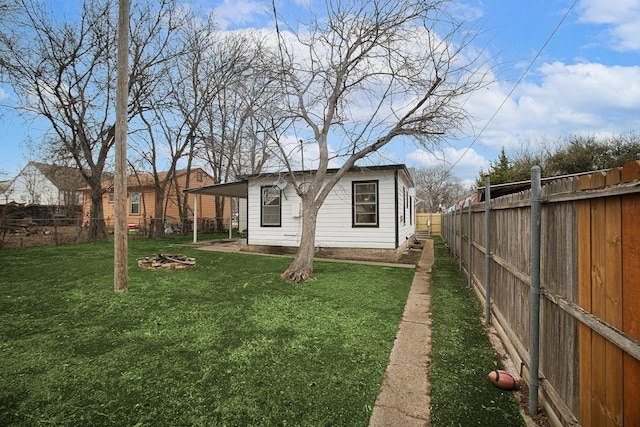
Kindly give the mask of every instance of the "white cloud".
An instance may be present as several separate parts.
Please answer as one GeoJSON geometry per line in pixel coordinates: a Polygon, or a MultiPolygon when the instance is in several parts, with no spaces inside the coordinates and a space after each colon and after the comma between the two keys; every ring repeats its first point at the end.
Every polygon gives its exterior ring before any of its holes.
{"type": "MultiPolygon", "coordinates": [[[[552,141],[572,134],[623,133],[640,129],[640,66],[608,66],[597,63],[568,64],[557,62],[544,64],[537,69],[538,81],[524,81],[514,92],[478,139],[480,144],[493,149],[516,148],[525,140],[534,141],[544,139],[552,141]]],[[[475,118],[467,132],[470,135],[477,135],[504,100],[510,89],[505,83],[496,83],[474,94],[467,103],[468,110],[475,118]]]]}
{"type": "Polygon", "coordinates": [[[264,2],[252,0],[224,0],[221,4],[214,9],[214,13],[217,22],[222,29],[226,29],[237,26],[244,26],[254,22],[267,13],[267,7],[264,2]]]}
{"type": "Polygon", "coordinates": [[[488,170],[489,166],[489,161],[480,154],[473,148],[467,148],[445,147],[441,150],[437,151],[428,151],[424,149],[418,149],[406,155],[407,163],[418,168],[424,168],[436,166],[443,164],[453,168],[453,174],[467,184],[475,181],[478,176],[480,169],[488,170]]]}
{"type": "Polygon", "coordinates": [[[603,25],[607,26],[606,35],[606,44],[614,43],[611,47],[617,50],[626,51],[640,50],[640,33],[637,28],[640,28],[640,3],[636,0],[582,0],[579,8],[580,12],[579,22],[590,24],[603,25]]]}

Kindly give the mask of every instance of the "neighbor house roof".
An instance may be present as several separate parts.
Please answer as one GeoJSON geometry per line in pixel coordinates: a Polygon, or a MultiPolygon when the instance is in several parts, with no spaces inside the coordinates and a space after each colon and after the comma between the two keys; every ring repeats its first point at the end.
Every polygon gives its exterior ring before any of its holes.
{"type": "Polygon", "coordinates": [[[0,181],[0,193],[4,193],[5,192],[11,188],[12,181],[8,180],[2,180],[4,181],[0,181]]]}
{"type": "Polygon", "coordinates": [[[37,169],[52,183],[60,190],[67,191],[77,191],[86,185],[86,182],[80,170],[72,167],[52,164],[48,164],[32,161],[30,161],[26,166],[32,166],[37,169]]]}
{"type": "MultiPolygon", "coordinates": [[[[146,172],[142,171],[127,176],[127,188],[153,187],[155,183],[153,172],[146,172]]],[[[113,174],[108,174],[106,179],[103,179],[101,186],[104,189],[110,189],[113,185],[113,174]]],[[[208,173],[201,168],[200,167],[191,169],[191,173],[199,171],[203,173],[211,179],[213,179],[208,173]]],[[[158,172],[158,177],[160,181],[164,180],[169,172],[167,171],[158,172]]],[[[187,173],[187,169],[183,169],[176,171],[176,176],[179,177],[187,173]]],[[[90,187],[86,186],[81,191],[90,191],[90,187]]]]}

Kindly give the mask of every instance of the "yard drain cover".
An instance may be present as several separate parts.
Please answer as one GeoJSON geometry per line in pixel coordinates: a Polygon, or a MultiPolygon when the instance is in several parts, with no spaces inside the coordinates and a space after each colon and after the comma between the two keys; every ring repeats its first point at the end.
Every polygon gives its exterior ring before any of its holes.
{"type": "Polygon", "coordinates": [[[147,269],[184,269],[193,267],[196,263],[195,259],[181,254],[159,254],[156,256],[138,258],[137,262],[140,267],[147,269]]]}

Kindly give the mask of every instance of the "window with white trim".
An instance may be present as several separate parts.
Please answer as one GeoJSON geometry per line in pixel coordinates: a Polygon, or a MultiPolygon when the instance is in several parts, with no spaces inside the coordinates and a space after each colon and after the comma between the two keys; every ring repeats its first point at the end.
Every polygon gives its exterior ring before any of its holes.
{"type": "Polygon", "coordinates": [[[379,222],[378,213],[379,208],[378,201],[378,181],[354,181],[352,184],[353,198],[352,202],[353,222],[353,227],[366,226],[378,226],[379,222]]]}
{"type": "Polygon", "coordinates": [[[277,227],[281,226],[281,190],[274,186],[261,187],[261,226],[266,227],[277,227]]]}
{"type": "Polygon", "coordinates": [[[138,192],[133,192],[132,194],[131,192],[130,203],[130,214],[135,215],[141,214],[140,213],[140,193],[138,192]]]}

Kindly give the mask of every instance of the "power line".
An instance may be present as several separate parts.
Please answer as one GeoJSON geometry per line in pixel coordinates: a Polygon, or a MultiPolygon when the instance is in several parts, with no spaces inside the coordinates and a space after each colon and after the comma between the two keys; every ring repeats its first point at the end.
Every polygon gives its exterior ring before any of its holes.
{"type": "Polygon", "coordinates": [[[555,35],[570,13],[579,0],[574,0],[573,2],[547,39],[543,45],[538,51],[518,80],[506,96],[500,105],[463,153],[449,169],[450,171],[460,162],[482,135],[509,99],[515,90],[519,85],[547,46],[555,35]]]}

